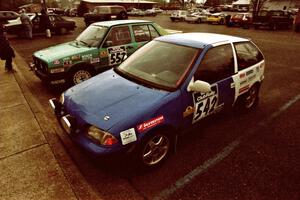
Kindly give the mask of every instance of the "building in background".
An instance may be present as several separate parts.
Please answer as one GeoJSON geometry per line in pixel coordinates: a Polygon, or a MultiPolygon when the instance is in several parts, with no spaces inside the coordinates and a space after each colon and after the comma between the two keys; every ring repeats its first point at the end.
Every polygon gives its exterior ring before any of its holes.
{"type": "Polygon", "coordinates": [[[142,0],[81,0],[80,4],[78,8],[78,12],[79,16],[81,16],[85,13],[93,10],[95,6],[108,5],[118,5],[123,6],[128,10],[133,9],[131,8],[150,9],[158,4],[157,2],[142,0]]]}

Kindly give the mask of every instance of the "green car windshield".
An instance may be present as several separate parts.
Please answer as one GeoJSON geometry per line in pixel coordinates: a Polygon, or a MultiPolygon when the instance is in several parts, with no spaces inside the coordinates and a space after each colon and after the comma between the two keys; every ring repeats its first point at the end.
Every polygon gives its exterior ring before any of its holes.
{"type": "Polygon", "coordinates": [[[100,26],[96,26],[92,25],[87,28],[76,38],[76,42],[78,42],[87,46],[92,47],[97,47],[101,41],[102,41],[108,30],[108,27],[100,26]]]}
{"type": "Polygon", "coordinates": [[[195,48],[184,46],[163,42],[156,41],[152,41],[147,44],[143,47],[137,51],[120,65],[120,66],[116,68],[117,72],[118,72],[128,77],[132,80],[135,80],[145,85],[149,85],[160,89],[173,90],[177,88],[183,80],[195,58],[199,50],[195,48]]]}

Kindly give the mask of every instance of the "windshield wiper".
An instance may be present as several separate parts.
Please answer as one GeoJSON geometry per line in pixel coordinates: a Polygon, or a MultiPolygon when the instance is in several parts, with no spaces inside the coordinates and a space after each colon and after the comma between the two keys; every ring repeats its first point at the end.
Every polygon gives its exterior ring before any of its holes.
{"type": "Polygon", "coordinates": [[[81,40],[78,42],[80,42],[89,47],[91,46],[86,42],[81,40]]]}

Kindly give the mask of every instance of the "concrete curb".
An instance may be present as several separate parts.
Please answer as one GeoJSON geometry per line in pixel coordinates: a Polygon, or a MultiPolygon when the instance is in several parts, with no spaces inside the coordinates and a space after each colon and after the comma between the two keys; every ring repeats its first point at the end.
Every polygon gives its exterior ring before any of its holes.
{"type": "Polygon", "coordinates": [[[43,134],[51,149],[53,154],[72,190],[77,199],[92,199],[90,200],[100,199],[99,196],[82,175],[66,151],[62,142],[57,132],[57,126],[49,119],[44,111],[43,107],[30,91],[30,87],[26,79],[20,72],[20,68],[28,66],[26,62],[21,58],[17,52],[15,52],[16,56],[14,60],[14,66],[16,70],[17,68],[17,73],[14,73],[14,76],[34,116],[40,127],[43,134]]]}

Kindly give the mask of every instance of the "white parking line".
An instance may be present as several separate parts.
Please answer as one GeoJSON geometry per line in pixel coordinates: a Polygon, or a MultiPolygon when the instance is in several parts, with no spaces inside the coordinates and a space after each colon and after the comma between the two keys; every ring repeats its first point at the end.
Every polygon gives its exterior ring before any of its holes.
{"type": "Polygon", "coordinates": [[[222,151],[217,154],[212,158],[206,161],[205,162],[194,169],[186,175],[178,180],[168,188],[159,193],[155,198],[154,196],[154,200],[159,200],[166,199],[171,195],[176,192],[176,190],[180,189],[187,185],[188,184],[196,177],[200,175],[210,168],[212,167],[221,161],[229,155],[230,155],[233,150],[239,146],[242,140],[254,133],[259,129],[267,125],[270,121],[274,119],[284,112],[294,104],[298,101],[300,100],[300,94],[299,94],[293,98],[281,107],[275,112],[271,114],[269,118],[268,118],[263,122],[258,124],[260,125],[258,126],[246,135],[242,136],[235,140],[224,148],[222,151]]]}

